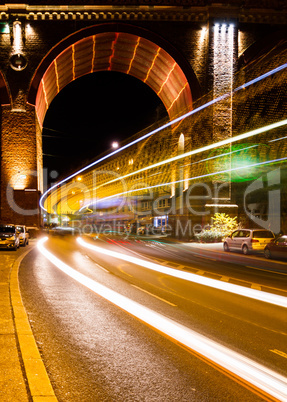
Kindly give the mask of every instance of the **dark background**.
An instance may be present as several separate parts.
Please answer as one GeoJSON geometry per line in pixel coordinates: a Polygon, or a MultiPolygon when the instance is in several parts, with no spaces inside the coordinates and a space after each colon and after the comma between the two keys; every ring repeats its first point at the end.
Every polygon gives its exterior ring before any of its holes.
{"type": "Polygon", "coordinates": [[[163,117],[168,116],[159,97],[145,84],[139,80],[125,74],[107,71],[90,74],[82,77],[69,84],[55,97],[50,106],[45,117],[43,131],[43,140],[44,166],[49,172],[56,171],[61,179],[97,158],[101,153],[112,149],[112,141],[119,142],[129,137],[163,117]]]}

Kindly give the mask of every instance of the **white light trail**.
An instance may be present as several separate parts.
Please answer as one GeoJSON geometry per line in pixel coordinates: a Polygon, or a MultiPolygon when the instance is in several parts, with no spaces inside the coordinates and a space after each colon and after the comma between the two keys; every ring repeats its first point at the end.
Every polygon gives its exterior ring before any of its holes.
{"type": "MultiPolygon", "coordinates": [[[[43,205],[43,201],[47,195],[51,191],[75,176],[109,158],[119,152],[149,137],[154,134],[163,130],[168,127],[172,126],[177,123],[181,121],[187,117],[192,115],[218,102],[231,96],[233,93],[227,93],[200,106],[197,108],[175,119],[152,131],[114,151],[103,157],[88,165],[59,182],[52,186],[45,192],[40,199],[39,204],[41,208],[45,211],[47,211],[43,205]]],[[[235,92],[241,89],[244,89],[253,84],[286,68],[287,67],[287,63],[284,64],[257,78],[235,89],[233,92],[235,92]]]]}
{"type": "Polygon", "coordinates": [[[248,288],[233,284],[224,282],[190,273],[163,266],[152,262],[135,257],[99,247],[86,242],[81,237],[77,238],[77,242],[84,247],[105,255],[126,261],[149,269],[155,271],[174,277],[195,283],[232,293],[242,296],[251,298],[259,301],[268,303],[287,308],[287,298],[282,296],[265,292],[250,288],[248,288]]]}
{"type": "MultiPolygon", "coordinates": [[[[267,126],[261,127],[257,129],[241,134],[237,136],[231,137],[216,143],[210,144],[206,146],[196,149],[190,151],[162,161],[152,165],[146,167],[109,181],[95,188],[94,190],[117,181],[121,180],[148,170],[156,168],[163,165],[168,164],[187,157],[201,153],[227,145],[255,136],[282,126],[287,125],[287,119],[277,122],[267,126]]],[[[180,182],[180,181],[175,182],[157,185],[157,187],[164,185],[174,184],[180,182]]],[[[209,175],[223,173],[221,172],[217,172],[216,173],[212,173],[209,175]]],[[[188,179],[184,179],[183,181],[190,180],[193,178],[188,179]]],[[[226,170],[225,173],[230,172],[230,170],[226,170]]],[[[227,155],[232,153],[230,151],[227,155]]]]}
{"type": "MultiPolygon", "coordinates": [[[[239,153],[246,150],[258,147],[258,144],[254,145],[252,145],[244,148],[240,148],[236,150],[228,152],[227,152],[203,159],[199,160],[195,162],[188,163],[184,165],[180,166],[182,167],[186,166],[190,166],[204,162],[216,159],[221,158],[232,155],[232,154],[239,153]]],[[[271,142],[270,140],[269,142],[271,142]]]]}
{"type": "Polygon", "coordinates": [[[285,139],[287,139],[287,136],[283,136],[285,137],[282,137],[268,141],[269,143],[279,141],[285,139]]]}
{"type": "Polygon", "coordinates": [[[281,71],[287,67],[287,63],[284,64],[260,76],[238,87],[233,91],[236,92],[242,90],[240,89],[245,89],[250,86],[280,71],[281,71]]]}
{"type": "MultiPolygon", "coordinates": [[[[221,174],[229,173],[241,170],[247,170],[245,169],[276,163],[287,161],[287,157],[266,161],[260,162],[253,164],[238,167],[210,173],[198,176],[191,177],[170,182],[162,183],[156,185],[143,187],[144,188],[139,188],[119,193],[106,197],[101,198],[100,201],[102,201],[110,199],[124,195],[130,194],[134,192],[146,190],[180,183],[182,182],[196,180],[221,174]]],[[[86,208],[95,204],[94,201],[91,201],[82,208],[86,208]]]]}
{"type": "Polygon", "coordinates": [[[63,272],[78,282],[102,297],[163,334],[177,343],[188,348],[192,351],[197,353],[232,374],[236,379],[240,378],[244,384],[251,385],[266,396],[266,394],[283,401],[287,401],[287,378],[242,355],[233,351],[166,317],[138,303],[133,301],[102,285],[75,270],[48,251],[43,245],[47,238],[43,238],[38,243],[38,249],[47,259],[63,272]]]}

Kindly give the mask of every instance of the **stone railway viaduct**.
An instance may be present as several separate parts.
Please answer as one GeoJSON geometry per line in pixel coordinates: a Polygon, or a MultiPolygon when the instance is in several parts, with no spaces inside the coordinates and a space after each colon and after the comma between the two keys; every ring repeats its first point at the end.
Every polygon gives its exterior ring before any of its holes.
{"type": "MultiPolygon", "coordinates": [[[[0,6],[0,88],[1,176],[0,221],[40,225],[38,202],[43,189],[42,164],[42,127],[46,112],[54,97],[70,82],[84,75],[99,71],[117,71],[132,75],[149,85],[161,99],[171,120],[214,98],[218,97],[286,62],[287,22],[287,6],[284,0],[233,0],[218,2],[210,0],[114,1],[71,1],[67,5],[55,0],[39,6],[37,1],[28,1],[22,4],[12,1],[0,6]]],[[[246,97],[241,94],[227,99],[211,108],[198,119],[188,120],[178,128],[174,126],[169,135],[173,139],[170,156],[182,151],[179,146],[180,135],[184,134],[184,152],[204,144],[215,142],[276,121],[286,119],[286,74],[284,69],[280,76],[272,77],[246,97]],[[260,99],[264,102],[266,92],[266,102],[260,106],[260,99]]]]}

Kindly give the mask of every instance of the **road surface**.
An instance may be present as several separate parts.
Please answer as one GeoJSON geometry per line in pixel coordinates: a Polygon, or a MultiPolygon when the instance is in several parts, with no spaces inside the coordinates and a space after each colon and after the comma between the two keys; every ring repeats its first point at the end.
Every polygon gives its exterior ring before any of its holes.
{"type": "MultiPolygon", "coordinates": [[[[105,292],[101,296],[61,271],[35,247],[24,259],[19,273],[20,287],[23,299],[36,340],[56,394],[60,401],[262,401],[265,393],[212,360],[179,342],[162,330],[155,330],[149,323],[107,300],[105,292]]],[[[158,320],[169,320],[179,326],[178,333],[183,328],[256,362],[282,376],[286,375],[287,361],[286,339],[287,331],[286,308],[276,305],[182,279],[111,256],[113,251],[189,274],[196,273],[198,277],[213,279],[218,283],[237,284],[245,288],[257,289],[282,296],[286,296],[287,264],[282,263],[274,264],[256,257],[207,251],[200,251],[184,245],[163,243],[156,241],[141,241],[102,237],[98,239],[86,238],[82,239],[88,244],[99,247],[108,253],[103,254],[83,246],[77,242],[75,237],[51,237],[44,244],[45,249],[69,266],[92,281],[125,297],[128,303],[134,302],[149,309],[149,315],[158,314],[158,320]]]]}

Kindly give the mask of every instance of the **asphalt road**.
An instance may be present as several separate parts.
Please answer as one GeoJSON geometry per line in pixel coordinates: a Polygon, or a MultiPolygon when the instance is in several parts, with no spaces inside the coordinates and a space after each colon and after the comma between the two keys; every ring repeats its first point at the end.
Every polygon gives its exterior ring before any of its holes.
{"type": "MultiPolygon", "coordinates": [[[[58,269],[35,248],[24,258],[19,275],[21,293],[35,337],[56,394],[60,401],[251,401],[264,400],[254,389],[249,389],[239,378],[235,379],[225,371],[190,350],[180,346],[175,342],[82,285],[58,269]]],[[[244,285],[253,284],[272,289],[273,293],[284,294],[287,277],[284,273],[285,264],[266,264],[258,258],[191,250],[182,245],[132,240],[127,242],[104,238],[98,240],[84,239],[107,250],[107,254],[100,254],[79,245],[73,237],[50,237],[44,247],[71,267],[93,280],[181,325],[253,360],[282,375],[286,375],[287,361],[286,339],[287,331],[286,309],[267,303],[187,281],[154,271],[111,256],[111,252],[115,251],[176,268],[201,275],[244,285]]]]}

